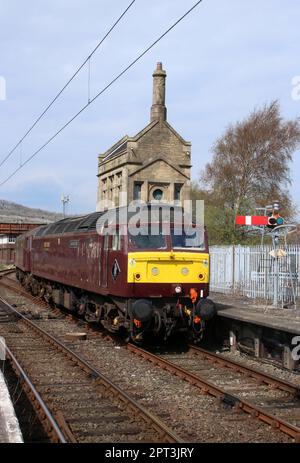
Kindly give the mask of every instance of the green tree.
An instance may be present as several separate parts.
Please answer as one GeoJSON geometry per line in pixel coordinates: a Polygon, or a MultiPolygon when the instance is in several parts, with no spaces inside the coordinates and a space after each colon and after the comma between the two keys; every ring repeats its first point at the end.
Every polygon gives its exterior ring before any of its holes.
{"type": "Polygon", "coordinates": [[[291,182],[290,173],[290,163],[292,159],[292,155],[299,145],[300,141],[300,119],[290,120],[283,120],[278,101],[274,101],[269,104],[255,110],[244,120],[228,127],[223,135],[214,143],[212,161],[205,166],[201,173],[199,185],[193,187],[193,195],[202,196],[206,203],[206,212],[207,226],[216,240],[239,242],[246,237],[241,229],[237,229],[234,224],[234,217],[239,214],[253,213],[256,207],[262,207],[275,201],[280,201],[286,218],[292,218],[294,208],[288,189],[291,182]],[[222,233],[220,229],[222,225],[226,228],[222,233]],[[219,229],[219,236],[214,234],[219,229]]]}

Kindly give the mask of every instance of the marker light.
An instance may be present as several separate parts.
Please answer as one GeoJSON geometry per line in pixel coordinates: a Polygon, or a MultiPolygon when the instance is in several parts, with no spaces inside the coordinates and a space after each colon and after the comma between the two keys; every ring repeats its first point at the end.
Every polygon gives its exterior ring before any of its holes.
{"type": "Polygon", "coordinates": [[[278,217],[277,220],[277,225],[283,225],[284,221],[282,217],[278,217]]]}
{"type": "Polygon", "coordinates": [[[272,216],[268,218],[268,225],[272,227],[275,227],[277,224],[277,219],[274,217],[272,216]]]}

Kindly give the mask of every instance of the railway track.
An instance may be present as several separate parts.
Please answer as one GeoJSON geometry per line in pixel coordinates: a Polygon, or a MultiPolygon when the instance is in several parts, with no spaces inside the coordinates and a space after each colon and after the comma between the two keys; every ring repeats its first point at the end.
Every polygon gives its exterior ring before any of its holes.
{"type": "Polygon", "coordinates": [[[6,278],[4,282],[3,278],[7,277],[7,274],[2,276],[0,275],[0,283],[3,288],[7,289],[12,292],[19,296],[21,296],[31,301],[39,307],[39,308],[43,310],[39,312],[40,315],[51,313],[52,313],[55,318],[63,318],[67,316],[71,319],[75,319],[72,314],[67,314],[62,312],[61,310],[49,305],[45,300],[31,294],[27,291],[22,288],[18,282],[13,280],[10,278],[6,278]]]}
{"type": "Polygon", "coordinates": [[[300,388],[292,383],[288,382],[225,358],[220,355],[190,345],[187,355],[158,355],[131,344],[126,347],[135,354],[162,368],[197,387],[203,393],[216,397],[224,403],[237,408],[242,411],[286,434],[299,443],[300,439],[300,388]]]}
{"type": "Polygon", "coordinates": [[[68,347],[57,338],[44,330],[38,323],[28,319],[6,301],[0,297],[0,312],[1,318],[0,333],[5,339],[7,347],[7,354],[17,375],[22,379],[22,384],[36,411],[47,434],[52,442],[181,442],[181,439],[158,418],[148,411],[79,355],[68,347]]]}
{"type": "MultiPolygon", "coordinates": [[[[241,415],[251,416],[261,422],[269,425],[272,427],[265,426],[268,433],[274,429],[282,433],[297,442],[300,442],[300,412],[299,389],[295,384],[287,382],[240,364],[222,356],[193,346],[189,346],[189,352],[182,354],[165,354],[156,355],[129,343],[127,350],[173,375],[189,384],[200,392],[218,399],[225,407],[224,415],[221,416],[226,424],[226,415],[229,420],[236,421],[237,426],[241,426],[241,422],[245,420],[241,415]],[[231,417],[231,410],[236,410],[231,417]]],[[[29,294],[21,288],[17,288],[18,284],[12,280],[4,283],[6,288],[23,295],[37,303],[41,303],[41,300],[29,294]]],[[[84,355],[94,359],[99,348],[98,340],[89,352],[84,351],[84,355]]],[[[59,310],[51,308],[43,301],[41,306],[61,317],[66,318],[59,310]]],[[[84,324],[86,329],[87,325],[72,316],[73,321],[78,324],[84,324]]],[[[73,347],[80,353],[82,349],[80,343],[73,347]]],[[[91,331],[97,338],[100,333],[105,341],[103,333],[91,331]]],[[[59,328],[57,323],[52,328],[56,334],[59,328]]],[[[104,366],[103,362],[98,358],[97,362],[104,366]]],[[[104,345],[100,345],[100,349],[105,349],[104,345]]],[[[65,332],[63,327],[60,336],[65,332]]]]}
{"type": "Polygon", "coordinates": [[[8,269],[0,270],[0,278],[8,275],[15,272],[15,268],[11,268],[13,269],[8,269]]]}

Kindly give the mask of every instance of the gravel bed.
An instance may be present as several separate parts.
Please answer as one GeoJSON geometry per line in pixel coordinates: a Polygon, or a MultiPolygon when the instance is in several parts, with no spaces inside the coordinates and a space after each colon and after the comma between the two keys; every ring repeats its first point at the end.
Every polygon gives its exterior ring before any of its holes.
{"type": "MultiPolygon", "coordinates": [[[[99,336],[94,336],[88,333],[87,341],[65,341],[65,333],[83,331],[76,325],[65,319],[41,320],[37,322],[46,330],[59,337],[74,350],[87,359],[90,363],[153,413],[162,418],[167,425],[173,429],[184,440],[188,442],[291,442],[290,438],[244,413],[228,407],[212,397],[201,394],[198,389],[147,361],[139,358],[122,346],[117,345],[112,341],[103,339],[99,336]]],[[[17,304],[22,303],[24,310],[37,310],[36,317],[40,312],[47,313],[47,309],[41,308],[22,296],[12,296],[18,300],[17,304]]],[[[11,292],[0,287],[0,294],[12,301],[11,292]]]]}
{"type": "Polygon", "coordinates": [[[34,335],[29,327],[20,321],[18,324],[12,323],[0,324],[0,335],[4,336],[13,351],[17,350],[17,358],[33,382],[38,391],[42,390],[42,397],[53,412],[61,411],[74,434],[78,442],[136,442],[140,441],[147,442],[160,442],[159,434],[139,418],[133,417],[132,413],[123,408],[120,401],[111,395],[103,384],[97,384],[92,377],[75,365],[63,354],[54,350],[48,343],[41,338],[34,335]]]}
{"type": "Polygon", "coordinates": [[[287,370],[268,362],[261,359],[257,359],[253,357],[248,356],[238,351],[232,352],[228,350],[224,350],[224,351],[216,353],[221,353],[225,357],[231,359],[243,365],[247,366],[252,367],[264,373],[272,375],[281,379],[292,383],[300,388],[300,372],[294,372],[287,370]]]}
{"type": "MultiPolygon", "coordinates": [[[[116,346],[114,342],[97,337],[88,336],[88,341],[66,342],[71,348],[83,356],[104,374],[126,391],[148,409],[162,419],[185,441],[196,442],[290,442],[289,438],[275,430],[271,431],[269,427],[245,414],[220,404],[218,400],[207,395],[202,395],[198,389],[166,372],[148,362],[137,357],[122,346],[116,346]]],[[[76,326],[55,321],[40,321],[39,325],[58,336],[63,340],[66,330],[79,331],[76,326]]]]}

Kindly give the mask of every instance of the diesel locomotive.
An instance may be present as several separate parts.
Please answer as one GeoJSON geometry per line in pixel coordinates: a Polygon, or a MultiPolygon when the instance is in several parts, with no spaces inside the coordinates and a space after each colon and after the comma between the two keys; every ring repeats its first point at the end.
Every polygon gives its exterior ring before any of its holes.
{"type": "MultiPolygon", "coordinates": [[[[55,223],[39,227],[20,236],[16,242],[16,275],[23,286],[34,295],[42,297],[48,302],[69,310],[83,317],[89,322],[100,323],[108,330],[122,334],[129,340],[140,343],[148,333],[166,339],[175,334],[184,333],[191,339],[196,341],[201,339],[207,322],[215,313],[214,305],[207,297],[209,293],[209,254],[207,232],[192,224],[188,233],[183,225],[183,221],[171,217],[168,223],[163,218],[136,221],[132,226],[132,215],[122,219],[122,214],[127,208],[117,208],[113,211],[91,214],[86,216],[66,218],[55,223]]],[[[152,208],[148,205],[143,208],[147,215],[152,208]]]]}

